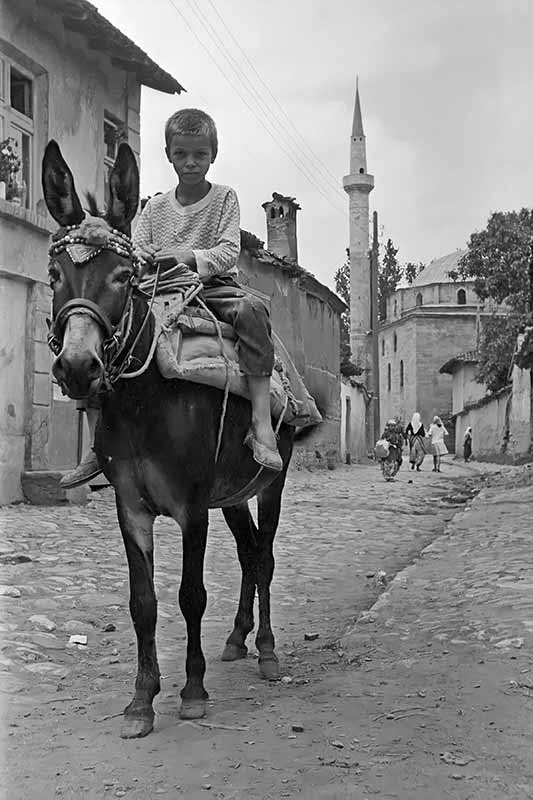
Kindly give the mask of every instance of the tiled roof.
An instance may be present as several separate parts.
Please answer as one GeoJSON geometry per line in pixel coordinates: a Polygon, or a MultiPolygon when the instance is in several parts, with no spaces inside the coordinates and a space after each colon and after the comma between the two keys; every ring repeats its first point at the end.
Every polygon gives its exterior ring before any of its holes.
{"type": "Polygon", "coordinates": [[[477,351],[471,350],[457,355],[450,359],[440,368],[439,372],[442,373],[453,374],[457,366],[462,363],[477,363],[479,359],[477,351]]]}
{"type": "Polygon", "coordinates": [[[269,251],[264,249],[264,243],[253,234],[241,229],[241,247],[251,253],[261,263],[269,264],[298,279],[298,284],[302,289],[326,302],[336,313],[341,314],[348,308],[342,299],[321,282],[313,275],[298,264],[293,259],[281,257],[269,251]]]}
{"type": "Polygon", "coordinates": [[[458,262],[466,252],[465,250],[457,250],[457,251],[430,262],[411,284],[412,287],[418,287],[436,283],[448,283],[453,282],[449,275],[449,272],[457,268],[458,262]]]}
{"type": "Polygon", "coordinates": [[[41,5],[61,15],[65,28],[85,37],[90,47],[108,55],[117,68],[135,73],[140,83],[151,88],[171,94],[180,93],[185,90],[178,81],[160,67],[130,39],[98,12],[97,8],[86,0],[40,0],[41,5]]]}

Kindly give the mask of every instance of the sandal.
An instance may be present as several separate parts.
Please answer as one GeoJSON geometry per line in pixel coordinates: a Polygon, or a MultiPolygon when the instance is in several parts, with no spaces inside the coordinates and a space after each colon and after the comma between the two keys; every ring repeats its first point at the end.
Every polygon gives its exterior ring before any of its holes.
{"type": "Polygon", "coordinates": [[[67,472],[60,481],[60,487],[66,489],[71,489],[82,485],[98,475],[102,472],[99,466],[96,455],[92,449],[81,461],[76,468],[67,472]]]}
{"type": "Polygon", "coordinates": [[[252,430],[249,430],[244,440],[244,444],[252,450],[254,460],[263,467],[275,471],[282,471],[283,467],[283,463],[278,451],[274,450],[259,442],[255,436],[252,430]]]}

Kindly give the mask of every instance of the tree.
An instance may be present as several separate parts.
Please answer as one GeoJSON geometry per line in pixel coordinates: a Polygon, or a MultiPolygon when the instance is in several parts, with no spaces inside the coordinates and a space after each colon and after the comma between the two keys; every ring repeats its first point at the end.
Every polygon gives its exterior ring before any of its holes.
{"type": "Polygon", "coordinates": [[[347,256],[345,263],[337,269],[334,277],[336,292],[346,304],[348,308],[341,316],[340,341],[340,368],[341,374],[347,377],[362,374],[362,369],[353,362],[350,344],[350,272],[349,249],[346,249],[347,256]]]}
{"type": "Polygon", "coordinates": [[[391,238],[389,238],[386,244],[381,267],[378,273],[378,295],[379,319],[382,321],[386,319],[386,302],[388,298],[396,289],[401,280],[403,272],[401,267],[397,259],[398,248],[395,248],[391,238]]]}
{"type": "Polygon", "coordinates": [[[517,212],[497,212],[491,215],[485,229],[471,234],[467,251],[460,261],[456,270],[449,274],[453,279],[474,280],[475,291],[482,301],[492,299],[505,306],[484,323],[480,341],[478,380],[486,383],[489,389],[496,391],[507,383],[518,330],[525,320],[526,313],[529,309],[529,278],[528,267],[530,242],[533,235],[533,210],[523,208],[517,212]]]}
{"type": "Polygon", "coordinates": [[[407,262],[403,269],[403,275],[410,287],[413,282],[424,269],[426,265],[421,262],[417,264],[413,262],[407,262]]]}

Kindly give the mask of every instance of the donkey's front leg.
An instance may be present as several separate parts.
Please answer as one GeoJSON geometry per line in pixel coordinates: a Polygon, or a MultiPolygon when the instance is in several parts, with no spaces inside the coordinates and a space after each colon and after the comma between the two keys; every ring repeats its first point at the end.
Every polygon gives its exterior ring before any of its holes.
{"type": "Polygon", "coordinates": [[[204,558],[207,538],[208,520],[207,504],[200,508],[196,505],[188,508],[180,525],[182,529],[183,555],[182,564],[182,577],[179,593],[179,602],[187,627],[186,683],[181,692],[182,701],[179,715],[183,719],[196,719],[205,715],[208,696],[203,684],[206,663],[201,646],[201,622],[206,606],[206,593],[203,580],[204,558]]]}
{"type": "Polygon", "coordinates": [[[130,593],[130,611],[137,638],[138,648],[138,668],[133,699],[124,712],[124,720],[121,732],[122,738],[133,738],[145,736],[153,729],[154,712],[152,705],[153,699],[160,691],[160,676],[156,652],[155,639],[157,608],[153,579],[153,529],[154,515],[149,512],[140,504],[129,505],[117,492],[116,497],[118,516],[126,551],[129,569],[130,593]]]}
{"type": "Polygon", "coordinates": [[[259,606],[259,624],[256,637],[256,646],[259,652],[259,669],[261,677],[270,680],[280,680],[280,669],[278,660],[275,650],[275,641],[271,626],[270,609],[270,586],[273,576],[275,563],[273,552],[273,544],[278,525],[281,507],[281,498],[286,476],[286,467],[272,483],[258,495],[258,524],[259,536],[257,562],[257,587],[259,606]]]}

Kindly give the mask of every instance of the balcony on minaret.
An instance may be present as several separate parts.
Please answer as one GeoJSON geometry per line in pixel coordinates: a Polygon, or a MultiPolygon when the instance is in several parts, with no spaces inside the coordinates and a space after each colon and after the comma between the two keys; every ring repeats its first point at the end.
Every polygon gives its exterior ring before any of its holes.
{"type": "Polygon", "coordinates": [[[353,191],[358,191],[364,193],[370,193],[374,187],[374,176],[365,172],[361,172],[357,173],[353,173],[348,175],[343,178],[343,186],[346,192],[349,194],[353,191]]]}
{"type": "Polygon", "coordinates": [[[297,211],[301,209],[294,198],[282,195],[275,192],[272,195],[272,200],[261,204],[266,213],[267,229],[267,249],[279,257],[290,258],[297,263],[298,259],[297,244],[297,211]]]}

